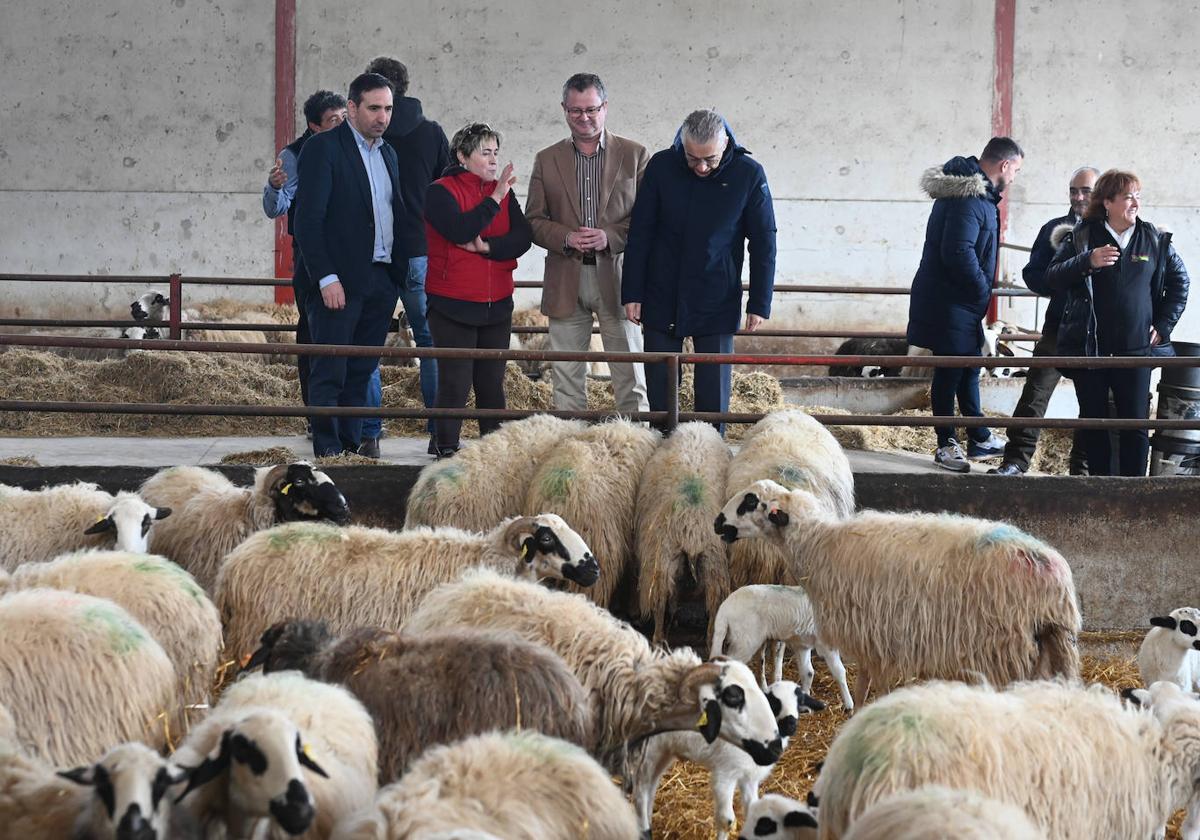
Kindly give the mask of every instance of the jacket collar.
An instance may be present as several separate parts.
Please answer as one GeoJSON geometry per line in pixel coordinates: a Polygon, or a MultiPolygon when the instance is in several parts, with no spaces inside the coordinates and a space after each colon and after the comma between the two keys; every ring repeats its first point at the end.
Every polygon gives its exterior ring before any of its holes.
{"type": "Polygon", "coordinates": [[[946,198],[950,199],[981,198],[998,203],[1001,197],[983,171],[977,159],[973,157],[954,157],[940,167],[932,167],[924,171],[920,180],[920,188],[935,200],[946,198]]]}

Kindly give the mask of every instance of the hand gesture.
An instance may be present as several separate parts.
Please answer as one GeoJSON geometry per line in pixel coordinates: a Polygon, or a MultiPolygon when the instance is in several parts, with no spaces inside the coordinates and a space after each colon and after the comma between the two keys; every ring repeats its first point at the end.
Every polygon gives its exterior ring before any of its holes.
{"type": "Polygon", "coordinates": [[[320,289],[322,300],[327,309],[334,310],[340,310],[345,308],[346,303],[344,290],[341,282],[336,280],[320,289]]]}
{"type": "Polygon", "coordinates": [[[276,158],[273,166],[269,172],[268,181],[271,187],[277,190],[283,187],[287,180],[287,175],[283,168],[283,163],[280,158],[276,158]]]}
{"type": "Polygon", "coordinates": [[[1151,326],[1149,333],[1151,347],[1156,347],[1162,343],[1162,338],[1154,326],[1151,326]]]}
{"type": "Polygon", "coordinates": [[[627,320],[635,324],[641,324],[641,310],[642,304],[639,302],[631,302],[624,305],[627,320]]]}
{"type": "Polygon", "coordinates": [[[501,172],[497,182],[497,185],[491,196],[498,204],[502,202],[510,190],[516,183],[516,177],[513,171],[513,165],[510,161],[505,166],[501,172]]]}
{"type": "MultiPolygon", "coordinates": [[[[576,244],[570,246],[582,251],[604,251],[608,246],[607,236],[604,230],[599,228],[582,227],[572,233],[576,244]]],[[[569,236],[567,244],[571,244],[569,236]]]]}
{"type": "Polygon", "coordinates": [[[752,313],[747,313],[745,325],[745,330],[748,332],[756,331],[766,319],[759,315],[752,313]]]}
{"type": "Polygon", "coordinates": [[[1114,245],[1106,245],[1101,247],[1091,250],[1089,256],[1089,265],[1094,270],[1105,268],[1114,265],[1118,260],[1120,256],[1120,249],[1114,245]]]}

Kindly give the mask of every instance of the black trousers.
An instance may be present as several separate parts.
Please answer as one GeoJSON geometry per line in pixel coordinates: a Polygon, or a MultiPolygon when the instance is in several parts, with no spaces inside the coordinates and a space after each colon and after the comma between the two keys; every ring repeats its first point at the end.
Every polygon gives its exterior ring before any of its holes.
{"type": "MultiPolygon", "coordinates": [[[[503,385],[506,363],[504,359],[439,359],[437,365],[438,376],[435,408],[462,408],[466,406],[469,391],[474,388],[476,408],[503,409],[506,405],[503,385]]],[[[511,332],[511,316],[500,323],[481,326],[470,325],[455,320],[432,308],[427,313],[434,346],[488,349],[505,349],[509,347],[511,332]]],[[[462,419],[440,418],[434,424],[436,447],[441,451],[457,449],[460,443],[462,419]]],[[[481,435],[498,429],[501,421],[479,419],[481,435]]]]}
{"type": "MultiPolygon", "coordinates": [[[[1029,368],[1024,387],[1012,416],[1038,418],[1044,417],[1050,400],[1062,376],[1057,368],[1029,368]]],[[[1034,455],[1041,430],[1037,428],[1025,428],[1011,427],[1008,431],[1008,441],[1003,458],[1004,462],[1015,464],[1023,471],[1027,470],[1034,455]]],[[[1075,475],[1087,475],[1088,471],[1081,429],[1074,432],[1070,458],[1070,474],[1075,475]]],[[[1033,356],[1055,356],[1057,349],[1056,325],[1044,325],[1041,339],[1034,345],[1033,356]]]]}
{"type": "MultiPolygon", "coordinates": [[[[292,285],[298,316],[296,335],[296,344],[312,344],[307,312],[307,297],[311,292],[309,288],[310,279],[303,263],[299,248],[293,244],[293,260],[294,270],[292,285]]],[[[309,379],[310,371],[309,356],[297,355],[297,367],[303,405],[309,405],[309,379]]]]}
{"type": "MultiPolygon", "coordinates": [[[[1110,391],[1117,418],[1147,418],[1149,413],[1149,388],[1151,367],[1139,368],[1112,368],[1078,369],[1073,375],[1081,418],[1103,418],[1108,416],[1110,391]]],[[[1149,448],[1148,431],[1144,429],[1121,430],[1117,433],[1119,474],[1123,476],[1146,476],[1149,448]]],[[[1081,430],[1091,475],[1111,475],[1111,453],[1110,434],[1103,430],[1081,430]]]]}

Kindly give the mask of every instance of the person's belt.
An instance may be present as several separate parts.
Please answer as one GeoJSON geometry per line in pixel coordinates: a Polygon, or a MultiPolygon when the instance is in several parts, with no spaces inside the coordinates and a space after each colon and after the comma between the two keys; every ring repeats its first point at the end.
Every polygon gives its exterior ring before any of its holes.
{"type": "Polygon", "coordinates": [[[597,263],[596,255],[594,251],[587,251],[582,254],[581,261],[582,265],[589,266],[595,266],[597,263]]]}

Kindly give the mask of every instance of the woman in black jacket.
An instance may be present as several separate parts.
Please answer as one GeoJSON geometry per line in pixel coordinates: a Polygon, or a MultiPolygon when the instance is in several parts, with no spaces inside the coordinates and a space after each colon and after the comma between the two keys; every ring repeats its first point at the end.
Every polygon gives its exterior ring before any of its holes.
{"type": "MultiPolygon", "coordinates": [[[[1065,356],[1125,357],[1172,353],[1166,347],[1186,304],[1189,279],[1184,265],[1170,243],[1170,234],[1137,217],[1140,206],[1140,181],[1133,173],[1111,169],[1097,180],[1082,221],[1063,238],[1046,276],[1049,287],[1067,293],[1058,335],[1058,352],[1065,356]]],[[[1143,367],[1125,368],[1102,367],[1064,370],[1074,381],[1082,418],[1107,418],[1110,392],[1117,418],[1148,418],[1151,363],[1143,367]]],[[[1119,431],[1119,475],[1145,476],[1149,445],[1146,429],[1119,431]]],[[[1112,455],[1107,431],[1086,429],[1083,435],[1091,475],[1110,475],[1112,455]]]]}

